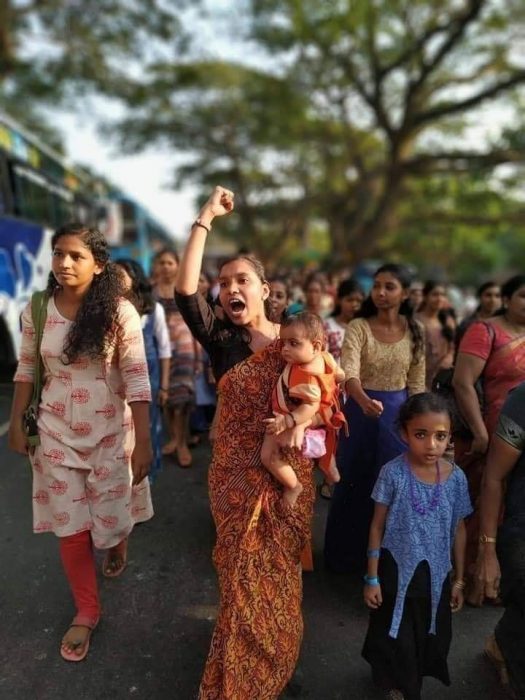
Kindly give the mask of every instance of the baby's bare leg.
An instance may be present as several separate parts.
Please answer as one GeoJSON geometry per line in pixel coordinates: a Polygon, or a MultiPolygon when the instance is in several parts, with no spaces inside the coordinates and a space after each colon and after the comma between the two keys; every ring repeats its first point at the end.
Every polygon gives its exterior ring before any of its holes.
{"type": "Polygon", "coordinates": [[[272,475],[285,488],[283,497],[290,505],[294,505],[303,488],[297,477],[293,468],[287,461],[283,459],[278,445],[275,436],[266,434],[264,438],[261,450],[261,459],[264,465],[272,475]]]}

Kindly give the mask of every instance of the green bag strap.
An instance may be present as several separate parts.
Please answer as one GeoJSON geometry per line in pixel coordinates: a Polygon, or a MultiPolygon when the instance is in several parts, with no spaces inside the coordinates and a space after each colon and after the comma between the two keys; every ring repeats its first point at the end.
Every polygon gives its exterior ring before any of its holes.
{"type": "Polygon", "coordinates": [[[31,300],[31,311],[36,343],[35,350],[35,364],[32,402],[39,402],[41,394],[43,372],[44,370],[40,351],[42,338],[47,316],[47,309],[48,295],[46,291],[40,291],[33,293],[31,300]]]}

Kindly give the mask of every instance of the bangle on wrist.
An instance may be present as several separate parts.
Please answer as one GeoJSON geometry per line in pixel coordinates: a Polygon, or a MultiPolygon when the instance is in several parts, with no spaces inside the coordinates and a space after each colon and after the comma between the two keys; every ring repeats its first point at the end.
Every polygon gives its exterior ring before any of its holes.
{"type": "Polygon", "coordinates": [[[367,550],[367,558],[374,558],[378,559],[380,556],[380,550],[378,549],[371,549],[367,550]]]}
{"type": "Polygon", "coordinates": [[[466,585],[466,581],[463,579],[458,579],[453,582],[452,587],[461,590],[465,589],[466,585]]]}
{"type": "Polygon", "coordinates": [[[159,391],[165,392],[168,392],[169,390],[168,388],[161,387],[160,386],[159,391]]]}
{"type": "Polygon", "coordinates": [[[366,585],[372,586],[376,586],[380,584],[380,580],[378,576],[373,576],[365,575],[364,577],[364,581],[366,585]]]}
{"type": "Polygon", "coordinates": [[[196,227],[200,227],[204,229],[209,234],[211,230],[211,227],[204,224],[198,219],[196,219],[192,224],[192,228],[196,227]]]}
{"type": "Polygon", "coordinates": [[[490,537],[485,534],[481,534],[479,537],[479,543],[484,544],[490,543],[494,544],[497,542],[496,537],[490,537]]]}

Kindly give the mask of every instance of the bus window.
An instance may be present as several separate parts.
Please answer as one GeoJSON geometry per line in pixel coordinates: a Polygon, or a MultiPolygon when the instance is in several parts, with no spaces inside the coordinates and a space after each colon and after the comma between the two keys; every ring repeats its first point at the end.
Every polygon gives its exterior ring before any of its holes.
{"type": "Polygon", "coordinates": [[[12,210],[12,206],[11,185],[9,177],[9,173],[7,160],[4,155],[0,151],[0,215],[4,215],[9,214],[12,210]]]}
{"type": "Polygon", "coordinates": [[[65,199],[58,194],[54,192],[53,197],[54,212],[53,225],[56,229],[57,228],[65,223],[73,220],[74,219],[72,203],[64,200],[65,199]]]}
{"type": "Polygon", "coordinates": [[[45,180],[40,176],[32,171],[19,165],[13,166],[13,175],[15,195],[15,205],[17,213],[23,218],[32,221],[41,221],[48,224],[53,222],[53,214],[52,199],[49,191],[46,186],[45,180]]]}
{"type": "Polygon", "coordinates": [[[124,200],[121,203],[123,223],[122,245],[136,245],[139,237],[138,224],[135,207],[132,203],[124,200]]]}

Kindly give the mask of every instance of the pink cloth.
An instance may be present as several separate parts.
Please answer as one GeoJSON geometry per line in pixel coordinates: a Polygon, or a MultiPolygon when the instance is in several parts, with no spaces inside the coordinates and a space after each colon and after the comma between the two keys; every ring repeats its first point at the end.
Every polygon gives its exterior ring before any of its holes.
{"type": "Polygon", "coordinates": [[[326,454],[326,431],[322,428],[318,428],[314,429],[308,429],[305,431],[302,449],[303,456],[312,459],[318,459],[326,454]]]}

